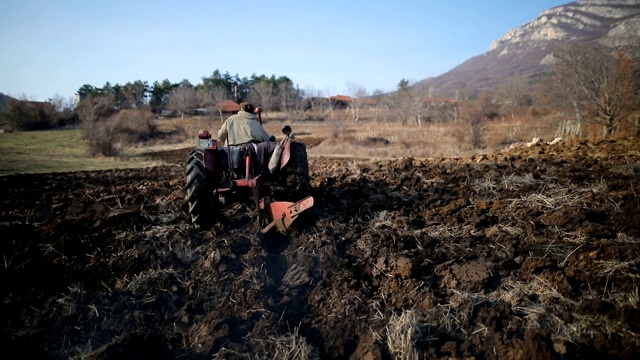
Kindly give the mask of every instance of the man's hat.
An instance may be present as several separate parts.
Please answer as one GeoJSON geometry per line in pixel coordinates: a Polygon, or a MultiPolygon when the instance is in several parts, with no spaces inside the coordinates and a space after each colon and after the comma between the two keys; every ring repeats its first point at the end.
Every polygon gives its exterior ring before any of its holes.
{"type": "Polygon", "coordinates": [[[254,105],[248,102],[242,102],[240,105],[241,110],[246,111],[244,112],[254,113],[255,108],[254,105]]]}

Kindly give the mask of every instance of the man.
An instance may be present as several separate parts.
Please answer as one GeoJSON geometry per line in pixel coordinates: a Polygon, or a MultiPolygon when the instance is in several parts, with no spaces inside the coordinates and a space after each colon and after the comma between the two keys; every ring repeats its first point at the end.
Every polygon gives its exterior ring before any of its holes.
{"type": "Polygon", "coordinates": [[[240,104],[240,112],[231,116],[223,123],[218,133],[218,140],[224,145],[225,139],[228,146],[240,145],[250,143],[264,142],[269,141],[269,136],[254,113],[255,109],[254,105],[248,102],[244,102],[240,104]]]}

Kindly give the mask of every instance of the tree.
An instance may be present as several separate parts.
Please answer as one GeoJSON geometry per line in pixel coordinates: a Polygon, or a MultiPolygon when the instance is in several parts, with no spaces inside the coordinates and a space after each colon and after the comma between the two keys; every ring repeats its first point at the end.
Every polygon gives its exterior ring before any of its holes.
{"type": "Polygon", "coordinates": [[[181,113],[181,119],[184,120],[184,115],[186,111],[195,107],[196,101],[196,95],[194,87],[185,78],[178,87],[174,88],[169,94],[168,101],[168,106],[177,111],[181,113]]]}
{"type": "Polygon", "coordinates": [[[10,131],[25,131],[47,129],[56,126],[56,114],[54,106],[50,103],[46,102],[38,102],[30,101],[25,99],[20,100],[16,99],[10,99],[7,104],[4,114],[4,118],[10,131]]]}
{"type": "Polygon", "coordinates": [[[402,79],[398,84],[398,89],[394,96],[394,107],[402,117],[402,123],[404,124],[407,118],[413,118],[418,126],[421,127],[423,118],[427,115],[427,104],[425,100],[427,94],[425,90],[416,86],[414,84],[410,84],[408,80],[402,79]]]}
{"type": "Polygon", "coordinates": [[[482,92],[477,100],[464,106],[462,110],[463,114],[462,113],[463,118],[469,126],[470,134],[470,139],[473,149],[477,149],[482,147],[482,138],[484,125],[487,120],[492,120],[498,116],[495,105],[491,97],[487,92],[482,92]]]}
{"type": "Polygon", "coordinates": [[[222,102],[228,99],[228,95],[227,91],[224,87],[220,86],[218,87],[210,88],[206,89],[201,87],[196,90],[196,95],[199,106],[215,111],[219,114],[221,122],[223,121],[222,108],[222,102]]]}
{"type": "Polygon", "coordinates": [[[112,94],[105,95],[90,96],[79,102],[76,108],[76,112],[77,112],[81,122],[97,122],[106,119],[115,113],[114,105],[116,105],[112,94]]]}
{"type": "Polygon", "coordinates": [[[99,90],[95,87],[89,84],[84,84],[78,89],[77,94],[79,95],[81,99],[83,99],[90,96],[94,96],[98,94],[99,90]]]}
{"type": "Polygon", "coordinates": [[[351,105],[352,115],[354,120],[357,121],[359,120],[359,113],[363,103],[368,94],[366,88],[358,84],[351,82],[347,83],[348,92],[351,96],[352,100],[351,105]]]}
{"type": "Polygon", "coordinates": [[[152,111],[158,113],[166,106],[170,91],[174,88],[178,86],[178,84],[172,84],[168,79],[164,79],[161,83],[157,81],[153,83],[150,93],[150,97],[149,104],[151,107],[152,111]]]}
{"type": "Polygon", "coordinates": [[[202,78],[202,83],[198,87],[210,94],[215,91],[218,95],[220,93],[220,89],[224,89],[224,95],[222,101],[233,97],[235,102],[237,99],[237,85],[239,80],[237,78],[233,78],[229,73],[221,74],[219,70],[216,69],[211,76],[202,78]]]}
{"type": "Polygon", "coordinates": [[[525,80],[519,79],[513,79],[496,86],[495,92],[497,99],[500,104],[509,114],[512,120],[514,120],[516,109],[524,104],[527,96],[527,84],[525,80]]]}
{"type": "Polygon", "coordinates": [[[47,101],[53,105],[56,111],[61,113],[64,112],[70,112],[73,110],[74,106],[73,98],[69,98],[65,99],[62,95],[58,94],[56,94],[51,98],[47,101]]]}
{"type": "Polygon", "coordinates": [[[84,98],[77,106],[76,110],[81,122],[80,126],[82,131],[84,140],[88,143],[90,155],[100,154],[106,156],[112,156],[118,154],[118,139],[121,133],[120,124],[109,120],[116,112],[114,94],[111,93],[103,95],[95,95],[84,98]]]}
{"type": "Polygon", "coordinates": [[[139,109],[146,103],[147,95],[149,87],[146,81],[137,80],[133,83],[129,82],[122,87],[121,91],[125,102],[126,108],[130,108],[139,109]]]}
{"type": "Polygon", "coordinates": [[[267,110],[280,111],[286,111],[292,105],[292,95],[295,94],[293,83],[288,77],[284,76],[277,77],[273,75],[269,77],[265,75],[256,76],[254,73],[250,80],[250,92],[247,98],[250,101],[262,106],[267,110]]]}
{"type": "Polygon", "coordinates": [[[634,64],[630,58],[623,52],[595,44],[588,46],[576,44],[571,44],[553,54],[556,59],[550,79],[553,97],[566,109],[572,109],[579,125],[584,120],[601,125],[603,129],[603,137],[610,137],[618,125],[636,110],[638,94],[634,77],[635,69],[634,64]]]}
{"type": "Polygon", "coordinates": [[[266,111],[271,110],[276,108],[274,106],[276,94],[276,89],[273,81],[269,79],[264,78],[260,78],[253,82],[251,89],[252,93],[249,99],[259,105],[263,106],[266,111]]]}
{"type": "Polygon", "coordinates": [[[280,109],[286,112],[291,117],[293,113],[299,111],[301,107],[301,93],[299,89],[293,85],[293,82],[289,81],[287,82],[282,82],[278,83],[276,91],[277,91],[280,109]]]}
{"type": "Polygon", "coordinates": [[[77,121],[77,116],[74,112],[74,101],[73,97],[68,98],[66,99],[59,94],[57,94],[48,100],[49,103],[53,105],[56,113],[58,126],[63,126],[77,121]]]}

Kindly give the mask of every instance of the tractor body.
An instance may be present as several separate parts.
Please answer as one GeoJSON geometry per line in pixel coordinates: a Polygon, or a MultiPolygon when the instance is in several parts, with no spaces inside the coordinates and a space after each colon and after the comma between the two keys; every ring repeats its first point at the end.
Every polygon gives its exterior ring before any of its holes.
{"type": "Polygon", "coordinates": [[[233,146],[219,146],[217,142],[206,129],[199,132],[195,148],[190,152],[188,160],[186,186],[190,217],[193,223],[203,229],[209,229],[220,217],[224,206],[230,202],[251,200],[255,209],[257,220],[264,234],[273,228],[285,233],[300,213],[313,206],[313,198],[309,196],[310,190],[306,146],[302,143],[296,142],[289,126],[282,128],[285,136],[281,142],[272,141],[233,146]]]}

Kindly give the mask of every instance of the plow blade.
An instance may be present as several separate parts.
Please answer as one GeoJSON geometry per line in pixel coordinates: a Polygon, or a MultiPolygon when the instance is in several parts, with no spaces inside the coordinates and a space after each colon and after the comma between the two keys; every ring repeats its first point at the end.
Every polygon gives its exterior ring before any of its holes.
{"type": "Polygon", "coordinates": [[[284,233],[288,229],[299,214],[313,206],[314,202],[313,197],[309,196],[295,203],[287,202],[274,202],[266,205],[266,210],[269,216],[269,217],[274,220],[261,230],[260,233],[265,234],[272,228],[275,226],[279,231],[284,233]]]}

